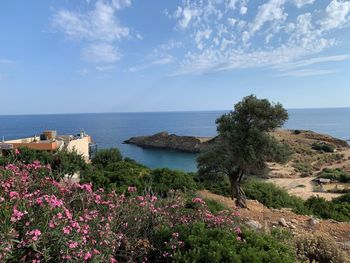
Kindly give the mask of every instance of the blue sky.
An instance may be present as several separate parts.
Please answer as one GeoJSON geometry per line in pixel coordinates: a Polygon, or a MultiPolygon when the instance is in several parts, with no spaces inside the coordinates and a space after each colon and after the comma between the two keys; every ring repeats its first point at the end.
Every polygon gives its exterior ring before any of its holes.
{"type": "Polygon", "coordinates": [[[43,0],[29,1],[9,0],[0,2],[0,114],[64,113],[85,112],[181,111],[229,109],[244,96],[252,94],[282,103],[287,108],[341,107],[350,107],[350,1],[340,0],[194,0],[190,1],[138,0],[43,0]]]}

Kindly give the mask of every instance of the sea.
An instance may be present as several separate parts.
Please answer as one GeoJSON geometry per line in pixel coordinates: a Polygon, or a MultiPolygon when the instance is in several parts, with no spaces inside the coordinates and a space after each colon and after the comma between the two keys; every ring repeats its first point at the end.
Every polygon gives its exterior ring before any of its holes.
{"type": "MultiPolygon", "coordinates": [[[[136,113],[106,113],[72,114],[34,115],[14,115],[10,116],[0,115],[0,141],[3,136],[5,140],[27,137],[40,134],[44,129],[57,130],[58,134],[76,134],[83,130],[93,138],[99,149],[117,147],[124,155],[152,168],[169,168],[189,172],[196,171],[196,154],[157,149],[143,149],[133,145],[123,144],[123,142],[133,136],[150,135],[163,131],[180,135],[205,136],[216,136],[215,120],[227,111],[197,111],[195,112],[158,112],[136,113]]],[[[334,108],[330,109],[289,109],[289,119],[285,124],[284,128],[291,129],[303,129],[331,135],[346,140],[350,138],[350,108],[334,108]]]]}

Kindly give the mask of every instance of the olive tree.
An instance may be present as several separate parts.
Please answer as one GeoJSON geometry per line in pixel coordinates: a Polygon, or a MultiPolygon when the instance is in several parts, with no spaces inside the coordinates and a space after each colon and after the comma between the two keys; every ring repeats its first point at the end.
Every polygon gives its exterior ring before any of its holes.
{"type": "Polygon", "coordinates": [[[291,154],[290,148],[273,137],[270,132],[283,125],[288,118],[288,114],[281,104],[272,104],[266,99],[258,99],[253,95],[244,98],[234,106],[234,110],[222,116],[216,120],[218,136],[214,141],[216,142],[204,152],[200,154],[197,160],[200,178],[213,179],[218,180],[224,176],[228,176],[231,187],[231,195],[232,199],[236,198],[236,205],[239,207],[247,207],[246,202],[246,197],[241,187],[242,179],[246,176],[263,174],[267,168],[266,161],[273,161],[281,163],[286,162],[291,154]]]}

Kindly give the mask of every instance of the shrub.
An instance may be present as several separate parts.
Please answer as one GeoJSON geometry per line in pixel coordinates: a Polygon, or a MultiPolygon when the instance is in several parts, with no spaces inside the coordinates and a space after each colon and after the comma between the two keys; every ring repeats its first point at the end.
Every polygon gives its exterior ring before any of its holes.
{"type": "Polygon", "coordinates": [[[305,205],[312,213],[313,214],[319,217],[326,219],[333,219],[339,221],[350,221],[350,204],[345,202],[339,202],[340,199],[333,201],[328,201],[323,198],[317,197],[310,197],[305,203],[305,205]]]}
{"type": "Polygon", "coordinates": [[[297,135],[301,134],[302,132],[299,130],[294,130],[294,134],[297,135]]]}
{"type": "Polygon", "coordinates": [[[328,236],[320,233],[314,234],[307,234],[301,235],[296,238],[296,245],[297,253],[298,257],[302,260],[307,260],[310,262],[315,262],[326,263],[330,262],[337,263],[343,263],[350,262],[347,256],[339,247],[335,241],[328,236]]]}
{"type": "MultiPolygon", "coordinates": [[[[212,214],[203,200],[197,197],[192,199],[193,206],[187,209],[183,196],[174,195],[162,200],[150,195],[136,195],[134,187],[130,187],[128,196],[105,192],[101,189],[93,192],[91,184],[77,184],[59,183],[48,177],[48,168],[37,163],[17,165],[10,164],[0,170],[0,262],[7,262],[101,262],[153,262],[166,261],[170,258],[165,254],[170,248],[166,247],[155,237],[158,230],[164,228],[171,229],[179,225],[185,226],[201,222],[205,229],[224,229],[231,236],[237,236],[234,232],[237,226],[237,217],[227,210],[216,215],[212,214]]],[[[173,240],[169,237],[166,241],[169,245],[173,240]]]]}
{"type": "Polygon", "coordinates": [[[318,178],[324,178],[338,181],[343,183],[347,183],[350,182],[350,173],[345,172],[341,169],[337,168],[335,169],[325,168],[318,174],[318,178]]]}
{"type": "Polygon", "coordinates": [[[109,164],[117,162],[122,161],[122,156],[120,152],[117,148],[112,148],[108,149],[105,149],[99,150],[92,160],[92,164],[97,167],[101,168],[105,168],[109,164]]]}
{"type": "Polygon", "coordinates": [[[163,196],[167,194],[171,190],[179,190],[183,191],[188,190],[196,190],[196,184],[193,178],[190,174],[184,172],[171,170],[166,168],[162,169],[156,169],[151,172],[151,177],[149,185],[154,192],[159,194],[163,196]]]}
{"type": "Polygon", "coordinates": [[[332,153],[333,152],[336,150],[336,147],[330,144],[324,143],[315,143],[313,144],[312,145],[312,149],[316,150],[317,151],[332,153]]]}
{"type": "Polygon", "coordinates": [[[304,206],[304,203],[302,199],[288,194],[288,192],[283,189],[276,186],[271,183],[266,183],[255,180],[246,181],[243,187],[247,196],[247,198],[257,200],[266,206],[271,208],[275,208],[279,209],[285,207],[292,208],[294,212],[301,214],[306,214],[310,211],[304,206]]]}
{"type": "Polygon", "coordinates": [[[226,210],[227,208],[226,206],[214,200],[206,199],[204,199],[204,200],[208,207],[209,211],[215,214],[216,214],[221,211],[226,210]]]}
{"type": "MultiPolygon", "coordinates": [[[[239,235],[234,235],[225,228],[208,228],[202,223],[196,223],[188,226],[180,225],[176,226],[172,229],[166,228],[158,230],[157,237],[160,243],[163,243],[171,237],[173,237],[175,232],[177,237],[173,239],[178,241],[175,245],[177,249],[168,249],[168,253],[172,255],[172,262],[211,262],[215,263],[224,262],[270,262],[295,262],[295,256],[292,247],[280,242],[273,237],[264,234],[247,231],[241,232],[239,228],[234,231],[239,235]]],[[[174,243],[170,244],[174,247],[174,243]]]]}
{"type": "Polygon", "coordinates": [[[299,172],[300,172],[302,177],[306,177],[312,175],[312,171],[313,169],[310,163],[306,162],[295,162],[293,165],[294,168],[299,172]]]}

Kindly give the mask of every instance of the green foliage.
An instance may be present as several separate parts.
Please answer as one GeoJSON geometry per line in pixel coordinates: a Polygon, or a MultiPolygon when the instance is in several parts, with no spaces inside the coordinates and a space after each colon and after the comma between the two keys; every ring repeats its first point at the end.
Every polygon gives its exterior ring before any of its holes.
{"type": "Polygon", "coordinates": [[[162,195],[166,195],[169,190],[180,190],[184,191],[189,190],[194,190],[197,188],[193,177],[189,174],[184,172],[171,170],[166,168],[161,169],[156,169],[151,172],[151,178],[150,185],[152,190],[156,193],[162,195]]]}
{"type": "Polygon", "coordinates": [[[294,212],[301,214],[307,214],[309,211],[305,208],[303,199],[288,194],[285,190],[276,186],[271,183],[266,183],[255,180],[249,180],[243,184],[243,188],[246,194],[248,199],[257,200],[266,206],[271,208],[275,208],[279,209],[283,207],[292,208],[294,212]]]}
{"type": "Polygon", "coordinates": [[[350,203],[345,202],[341,202],[339,201],[343,199],[339,199],[334,201],[328,201],[323,198],[317,197],[311,197],[305,202],[305,206],[316,216],[326,219],[333,219],[339,221],[350,221],[350,203]]]}
{"type": "MultiPolygon", "coordinates": [[[[267,183],[257,180],[246,180],[242,185],[248,199],[256,200],[268,207],[279,209],[284,207],[288,208],[292,208],[293,211],[298,214],[311,214],[324,219],[333,219],[339,221],[350,221],[350,194],[346,194],[331,201],[327,201],[322,198],[312,197],[305,201],[300,198],[291,195],[285,190],[276,186],[271,183],[267,183]]],[[[217,194],[226,196],[230,196],[229,183],[227,180],[216,184],[206,181],[203,184],[207,189],[217,194]]]]}
{"type": "Polygon", "coordinates": [[[303,132],[299,130],[294,130],[294,134],[297,135],[301,134],[303,132]]]}
{"type": "Polygon", "coordinates": [[[350,194],[346,194],[342,195],[338,197],[333,199],[332,201],[335,203],[350,203],[350,194]]]}
{"type": "Polygon", "coordinates": [[[205,202],[208,207],[209,211],[214,214],[217,214],[219,212],[227,209],[227,207],[220,203],[214,200],[208,199],[204,199],[205,202]]]}
{"type": "Polygon", "coordinates": [[[103,169],[99,167],[91,166],[83,171],[81,173],[82,182],[92,182],[95,188],[103,188],[108,191],[112,191],[113,190],[119,193],[125,192],[129,186],[133,186],[140,190],[144,190],[146,186],[145,183],[150,180],[150,174],[151,170],[135,162],[128,161],[120,161],[109,164],[103,169]]]}
{"type": "Polygon", "coordinates": [[[350,181],[350,173],[348,173],[339,168],[334,169],[326,168],[325,168],[318,174],[318,178],[322,178],[334,180],[344,183],[349,183],[350,181]]]}
{"type": "Polygon", "coordinates": [[[109,165],[109,164],[117,162],[122,161],[122,156],[120,152],[117,148],[112,148],[108,149],[105,149],[99,150],[95,156],[92,160],[92,164],[97,167],[102,168],[108,167],[106,166],[109,165]]]}
{"type": "Polygon", "coordinates": [[[6,164],[19,162],[27,164],[32,163],[35,161],[39,161],[41,164],[48,165],[52,168],[52,177],[57,180],[61,178],[66,175],[70,176],[79,171],[86,168],[86,164],[84,158],[74,150],[69,152],[65,150],[63,151],[58,151],[54,153],[43,151],[34,150],[26,147],[18,147],[19,154],[12,153],[7,156],[1,157],[0,162],[0,166],[6,164]]]}
{"type": "Polygon", "coordinates": [[[297,237],[295,246],[296,246],[298,258],[302,260],[309,262],[317,262],[326,263],[330,262],[337,263],[342,263],[349,262],[350,260],[345,253],[341,250],[339,246],[333,239],[326,235],[319,233],[314,234],[305,234],[297,237]]]}
{"type": "Polygon", "coordinates": [[[225,262],[244,262],[248,263],[255,262],[286,262],[295,262],[295,256],[292,247],[278,240],[272,236],[247,231],[243,231],[243,241],[239,241],[232,232],[226,229],[212,228],[208,228],[202,223],[197,223],[190,225],[177,225],[172,229],[166,228],[158,230],[157,237],[160,244],[167,241],[172,235],[175,232],[179,234],[179,240],[184,241],[184,246],[173,253],[172,262],[210,262],[214,263],[225,262]]]}
{"type": "Polygon", "coordinates": [[[232,193],[236,198],[236,204],[240,206],[246,206],[245,201],[244,194],[239,186],[244,175],[264,175],[267,169],[266,161],[274,161],[282,163],[287,161],[292,153],[291,149],[287,146],[282,144],[269,133],[282,125],[288,118],[288,114],[281,104],[272,104],[266,99],[258,99],[252,95],[244,98],[241,102],[236,104],[233,111],[223,115],[216,120],[218,135],[215,145],[199,155],[197,160],[199,171],[199,175],[202,179],[213,180],[219,180],[228,175],[232,184],[232,193]]]}
{"type": "Polygon", "coordinates": [[[334,152],[336,148],[333,145],[325,143],[316,143],[312,144],[312,149],[316,150],[317,151],[330,153],[334,152]]]}
{"type": "Polygon", "coordinates": [[[312,175],[313,168],[312,167],[310,163],[306,162],[295,162],[293,165],[294,168],[299,172],[300,172],[302,177],[307,177],[311,175],[312,175]]]}
{"type": "Polygon", "coordinates": [[[93,166],[81,172],[81,177],[83,182],[92,182],[95,188],[103,188],[109,191],[113,190],[119,193],[125,192],[129,186],[133,186],[137,188],[139,192],[150,191],[163,196],[166,196],[169,190],[179,190],[184,191],[197,189],[193,175],[184,172],[167,169],[158,169],[152,170],[130,159],[126,159],[124,160],[110,163],[103,168],[100,166],[93,166]]]}

